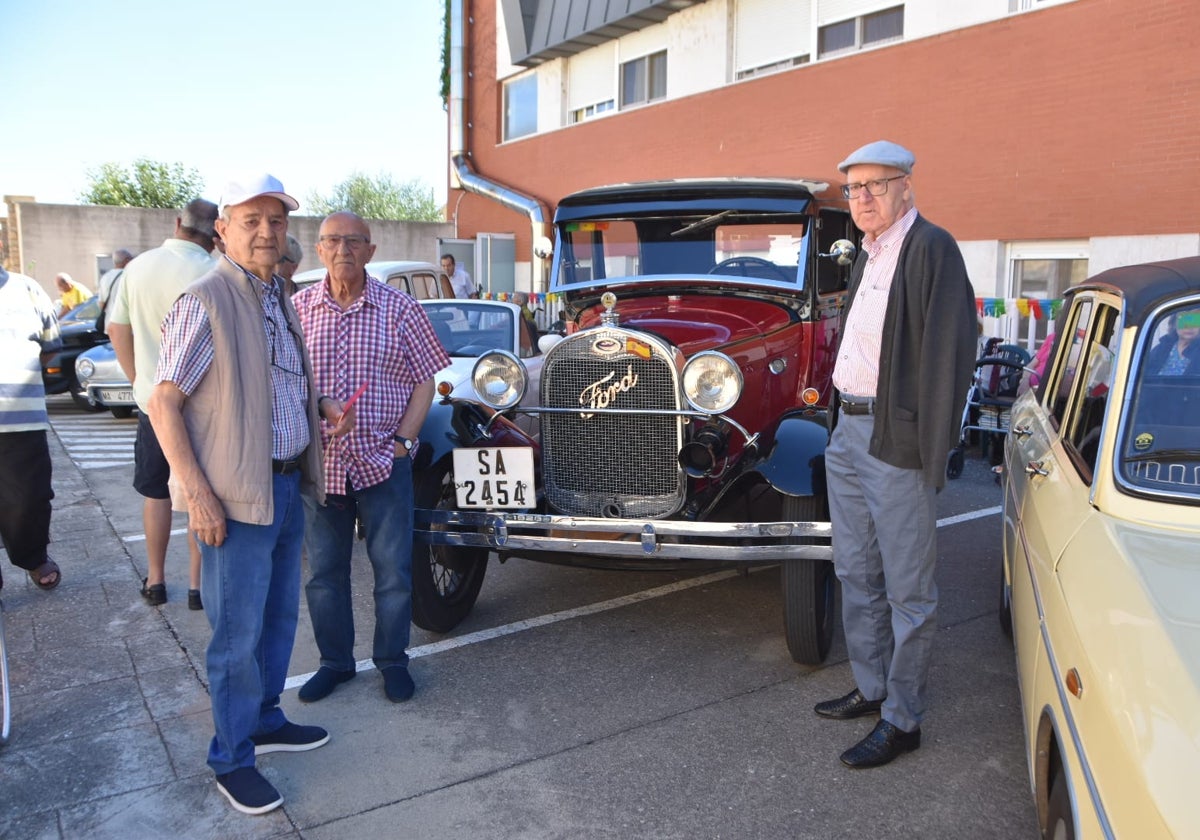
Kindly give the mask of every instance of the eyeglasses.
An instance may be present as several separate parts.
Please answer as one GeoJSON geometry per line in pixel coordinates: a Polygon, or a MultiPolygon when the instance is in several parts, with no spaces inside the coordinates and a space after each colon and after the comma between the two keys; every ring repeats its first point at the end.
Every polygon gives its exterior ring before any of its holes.
{"type": "Polygon", "coordinates": [[[369,237],[361,235],[334,235],[320,235],[319,242],[329,248],[337,250],[344,242],[352,251],[365,246],[369,242],[369,237]]]}
{"type": "MultiPolygon", "coordinates": [[[[265,320],[270,356],[270,365],[279,370],[297,377],[304,378],[306,374],[295,370],[277,359],[277,345],[279,341],[281,331],[273,315],[265,315],[265,320]]],[[[290,328],[282,331],[291,336],[290,328]]]]}
{"type": "Polygon", "coordinates": [[[872,196],[881,196],[887,193],[888,187],[888,182],[904,178],[905,174],[882,179],[877,179],[859,183],[844,184],[841,189],[844,198],[860,198],[864,189],[872,196]]]}

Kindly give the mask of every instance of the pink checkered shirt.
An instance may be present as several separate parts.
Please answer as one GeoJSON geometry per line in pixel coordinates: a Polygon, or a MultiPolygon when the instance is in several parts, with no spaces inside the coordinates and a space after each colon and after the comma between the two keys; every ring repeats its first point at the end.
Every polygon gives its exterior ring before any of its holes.
{"type": "Polygon", "coordinates": [[[907,233],[918,216],[914,207],[876,239],[865,235],[861,245],[869,258],[844,327],[833,374],[833,383],[842,394],[870,397],[876,396],[883,324],[900,251],[907,233]]]}
{"type": "Polygon", "coordinates": [[[293,296],[313,366],[318,393],[346,402],[365,381],[367,388],[355,405],[355,428],[349,436],[338,438],[329,446],[329,424],[322,419],[322,443],[328,447],[325,463],[327,493],[346,495],[348,482],[355,489],[373,486],[389,478],[394,458],[393,440],[414,388],[451,363],[441,345],[423,308],[409,295],[367,276],[363,294],[344,311],[329,293],[327,281],[314,284],[293,296]]]}

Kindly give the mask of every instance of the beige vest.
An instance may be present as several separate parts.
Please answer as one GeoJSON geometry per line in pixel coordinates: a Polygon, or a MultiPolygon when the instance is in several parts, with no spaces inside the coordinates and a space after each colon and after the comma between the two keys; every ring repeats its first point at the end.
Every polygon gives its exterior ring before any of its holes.
{"type": "MultiPolygon", "coordinates": [[[[183,416],[197,460],[229,519],[255,525],[269,525],[274,519],[271,464],[272,450],[272,393],[266,332],[264,328],[259,285],[223,258],[186,290],[205,306],[212,328],[215,356],[211,368],[183,405],[183,416]]],[[[291,333],[297,337],[309,390],[307,410],[311,442],[301,457],[301,489],[324,505],[324,481],[316,394],[310,360],[301,338],[303,334],[295,310],[286,295],[280,302],[291,333]]]]}

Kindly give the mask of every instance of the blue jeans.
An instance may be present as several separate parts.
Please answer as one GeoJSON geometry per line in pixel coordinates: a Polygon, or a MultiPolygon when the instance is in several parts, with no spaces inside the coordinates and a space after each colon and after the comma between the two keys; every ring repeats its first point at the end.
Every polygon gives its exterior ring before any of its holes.
{"type": "Polygon", "coordinates": [[[304,512],[300,496],[300,475],[297,471],[286,476],[273,474],[274,522],[263,527],[226,519],[227,537],[219,548],[200,543],[202,562],[202,597],[212,633],[206,659],[215,731],[209,750],[208,765],[219,775],[256,764],[251,736],[273,732],[287,722],[278,702],[285,683],[298,620],[302,537],[304,529],[304,512]]]}
{"type": "Polygon", "coordinates": [[[352,491],[346,495],[327,494],[326,506],[318,506],[313,499],[305,498],[308,521],[305,543],[311,575],[305,589],[313,629],[322,665],[342,672],[355,670],[353,614],[351,600],[351,557],[355,536],[356,515],[364,526],[367,553],[374,572],[375,628],[372,660],[378,669],[409,663],[406,651],[410,637],[412,569],[413,494],[411,459],[407,456],[395,459],[390,477],[376,485],[352,491]]]}

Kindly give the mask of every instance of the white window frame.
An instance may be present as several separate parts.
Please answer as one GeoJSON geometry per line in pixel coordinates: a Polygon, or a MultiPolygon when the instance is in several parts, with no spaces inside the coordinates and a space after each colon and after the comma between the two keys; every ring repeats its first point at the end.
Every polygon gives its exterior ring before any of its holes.
{"type": "MultiPolygon", "coordinates": [[[[1065,240],[1058,241],[1011,242],[1007,244],[1005,288],[1005,299],[1014,299],[1027,296],[1017,287],[1017,264],[1026,261],[1072,261],[1081,260],[1086,263],[1091,257],[1088,240],[1065,240]]],[[[1048,316],[1040,320],[1031,317],[1023,325],[1018,313],[1007,313],[1001,321],[999,334],[1011,343],[1021,343],[1032,353],[1053,328],[1053,322],[1048,316]]],[[[1083,275],[1084,279],[1090,274],[1085,268],[1083,275]]]]}
{"type": "Polygon", "coordinates": [[[638,107],[667,99],[668,50],[662,49],[620,63],[618,70],[618,109],[623,110],[629,108],[638,107]],[[637,92],[645,98],[637,98],[630,101],[624,101],[626,68],[639,63],[644,64],[644,90],[637,92]],[[652,96],[651,92],[654,86],[650,73],[652,65],[652,59],[662,56],[662,94],[657,96],[652,96]]]}
{"type": "MultiPolygon", "coordinates": [[[[502,123],[503,141],[515,140],[536,134],[538,130],[538,78],[536,72],[532,72],[503,81],[503,108],[502,123]],[[527,85],[532,89],[532,114],[526,114],[522,112],[519,116],[532,121],[532,129],[519,133],[512,133],[513,123],[512,116],[510,112],[512,100],[509,91],[514,91],[517,87],[527,85]]],[[[521,91],[528,96],[528,91],[521,91]]]]}
{"type": "Polygon", "coordinates": [[[815,48],[819,59],[826,59],[854,53],[866,49],[902,42],[904,38],[905,5],[903,3],[838,21],[834,21],[818,27],[815,48]],[[870,41],[864,41],[865,23],[869,18],[899,10],[901,18],[901,34],[897,37],[882,38],[870,41]],[[828,28],[842,25],[853,21],[854,29],[854,43],[849,46],[831,50],[823,50],[821,45],[822,33],[828,28]]]}
{"type": "Polygon", "coordinates": [[[600,117],[608,113],[612,113],[616,111],[616,104],[615,99],[610,98],[600,102],[587,105],[570,111],[568,115],[568,120],[570,124],[576,124],[600,117]]]}

